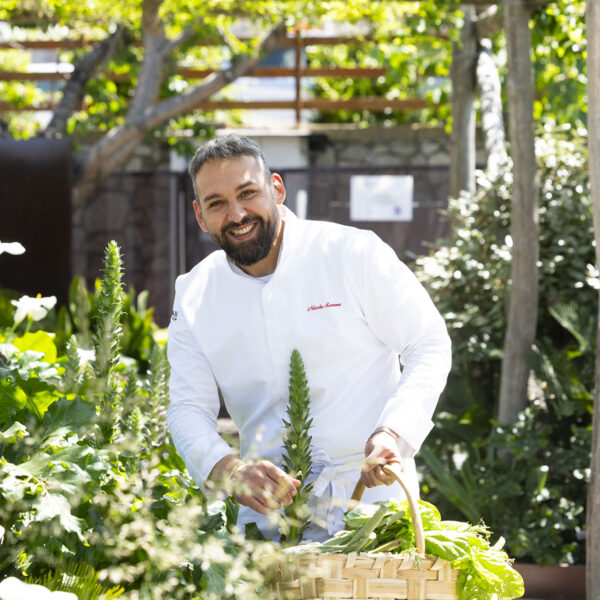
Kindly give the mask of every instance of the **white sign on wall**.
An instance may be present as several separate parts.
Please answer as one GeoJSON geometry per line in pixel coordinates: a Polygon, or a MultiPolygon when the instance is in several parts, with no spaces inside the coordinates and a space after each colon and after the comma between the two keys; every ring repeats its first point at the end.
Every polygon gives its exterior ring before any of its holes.
{"type": "Polygon", "coordinates": [[[355,221],[413,221],[413,196],[414,180],[412,175],[356,175],[350,177],[350,220],[355,221]]]}

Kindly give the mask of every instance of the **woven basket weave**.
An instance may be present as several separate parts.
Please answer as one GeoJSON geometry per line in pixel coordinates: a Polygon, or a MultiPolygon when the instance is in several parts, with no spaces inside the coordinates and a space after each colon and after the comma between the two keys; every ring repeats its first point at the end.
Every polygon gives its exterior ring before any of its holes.
{"type": "MultiPolygon", "coordinates": [[[[272,587],[279,600],[457,600],[456,585],[458,571],[451,568],[449,562],[439,558],[425,556],[423,527],[417,504],[404,484],[398,469],[386,465],[385,470],[392,474],[402,484],[409,502],[416,539],[417,553],[392,554],[388,553],[352,553],[348,554],[318,553],[290,555],[285,562],[280,562],[272,587]]],[[[359,500],[365,487],[358,484],[352,499],[359,500]]]]}

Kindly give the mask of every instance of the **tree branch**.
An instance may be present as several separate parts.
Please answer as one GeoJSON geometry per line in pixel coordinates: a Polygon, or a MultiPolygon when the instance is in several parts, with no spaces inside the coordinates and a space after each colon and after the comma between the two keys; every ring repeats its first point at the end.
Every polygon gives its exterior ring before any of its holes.
{"type": "Polygon", "coordinates": [[[197,104],[207,99],[215,93],[246,73],[257,65],[264,56],[280,45],[286,34],[285,26],[281,25],[273,29],[265,39],[256,55],[252,56],[234,57],[231,66],[209,76],[200,84],[188,91],[156,106],[144,116],[144,123],[135,124],[136,127],[143,126],[146,130],[154,128],[172,118],[178,115],[193,110],[197,104]]]}
{"type": "Polygon", "coordinates": [[[163,0],[144,0],[142,17],[143,29],[143,46],[144,54],[132,103],[128,111],[127,120],[134,120],[157,101],[161,84],[164,78],[168,45],[168,41],[164,32],[164,26],[157,13],[163,0]]]}
{"type": "Polygon", "coordinates": [[[197,33],[192,25],[185,30],[178,36],[168,42],[167,47],[166,54],[171,54],[175,50],[179,48],[186,43],[193,39],[197,34],[197,33]]]}
{"type": "Polygon", "coordinates": [[[89,80],[101,66],[105,64],[116,52],[126,36],[126,29],[122,26],[118,26],[115,32],[98,44],[78,62],[64,88],[62,97],[54,112],[52,118],[41,136],[49,138],[56,137],[65,132],[67,121],[80,104],[87,84],[89,80]]]}
{"type": "Polygon", "coordinates": [[[109,174],[116,166],[112,160],[118,153],[123,163],[131,152],[121,152],[125,147],[132,149],[143,137],[145,133],[165,123],[172,118],[191,111],[201,102],[249,71],[269,52],[280,45],[285,38],[286,30],[285,25],[279,25],[273,29],[263,42],[258,52],[253,56],[244,55],[233,60],[231,66],[209,76],[200,84],[186,92],[129,117],[123,125],[114,128],[79,158],[78,185],[90,180],[98,181],[109,174]],[[111,169],[106,168],[110,163],[111,169]]]}

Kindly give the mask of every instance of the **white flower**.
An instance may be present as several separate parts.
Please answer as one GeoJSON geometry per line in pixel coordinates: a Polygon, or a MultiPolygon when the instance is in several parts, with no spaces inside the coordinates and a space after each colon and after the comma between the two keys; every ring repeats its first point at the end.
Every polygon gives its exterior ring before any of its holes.
{"type": "Polygon", "coordinates": [[[56,305],[57,299],[55,296],[47,297],[43,297],[39,294],[35,298],[24,295],[18,300],[12,300],[11,302],[16,308],[14,319],[15,324],[17,324],[27,317],[31,318],[34,321],[38,321],[45,317],[49,310],[56,305]]]}
{"type": "Polygon", "coordinates": [[[0,242],[0,254],[5,252],[9,254],[15,255],[19,255],[25,253],[25,249],[23,245],[18,242],[12,242],[4,243],[0,242]]]}

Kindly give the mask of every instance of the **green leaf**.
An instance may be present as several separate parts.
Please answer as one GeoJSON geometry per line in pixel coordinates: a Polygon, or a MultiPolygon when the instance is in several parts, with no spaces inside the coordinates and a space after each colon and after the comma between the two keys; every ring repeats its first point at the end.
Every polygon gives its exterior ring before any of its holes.
{"type": "Polygon", "coordinates": [[[442,558],[448,561],[453,561],[470,552],[470,545],[467,536],[463,533],[455,531],[440,531],[427,531],[425,534],[426,552],[442,558]]]}
{"type": "Polygon", "coordinates": [[[27,333],[16,339],[11,343],[22,352],[30,350],[43,354],[43,359],[45,362],[52,363],[56,362],[57,356],[57,351],[56,346],[51,335],[44,331],[37,331],[33,333],[27,333]]]}
{"type": "Polygon", "coordinates": [[[71,508],[69,502],[66,497],[60,494],[47,493],[38,497],[33,506],[35,513],[33,517],[33,521],[50,521],[56,518],[65,531],[74,533],[79,537],[80,541],[85,542],[85,539],[83,535],[86,525],[85,521],[74,516],[71,512],[71,508]]]}
{"type": "Polygon", "coordinates": [[[15,421],[12,425],[3,431],[0,432],[0,442],[11,443],[13,444],[18,441],[28,436],[28,432],[26,428],[21,422],[15,421]]]}
{"type": "Polygon", "coordinates": [[[53,432],[60,428],[76,431],[80,428],[92,423],[96,413],[95,405],[78,397],[74,399],[64,397],[51,405],[44,416],[43,420],[43,424],[48,434],[53,432]]]}
{"type": "Polygon", "coordinates": [[[18,382],[20,386],[26,395],[25,407],[41,421],[49,406],[62,397],[62,395],[55,387],[36,378],[32,378],[18,382]]]}
{"type": "Polygon", "coordinates": [[[484,590],[495,593],[502,599],[504,598],[509,599],[521,597],[524,593],[524,586],[522,577],[508,562],[506,554],[502,552],[484,551],[474,549],[472,553],[473,558],[472,560],[473,572],[480,580],[479,586],[484,590]]]}
{"type": "Polygon", "coordinates": [[[15,414],[16,412],[24,407],[27,401],[27,396],[21,387],[11,382],[4,379],[0,379],[0,423],[4,423],[10,420],[10,416],[15,414]]]}

